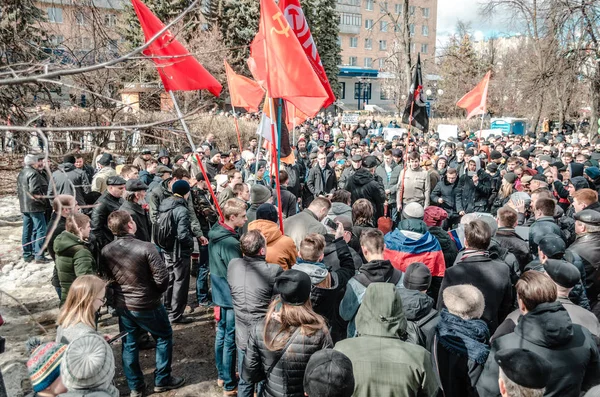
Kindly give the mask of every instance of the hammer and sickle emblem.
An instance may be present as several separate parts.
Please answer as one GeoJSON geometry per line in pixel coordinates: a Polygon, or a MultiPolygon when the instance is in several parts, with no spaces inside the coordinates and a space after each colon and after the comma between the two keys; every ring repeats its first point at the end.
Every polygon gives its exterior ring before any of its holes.
{"type": "Polygon", "coordinates": [[[275,21],[277,21],[281,30],[279,30],[274,27],[271,28],[271,33],[274,32],[277,34],[282,35],[282,34],[286,36],[287,37],[289,37],[289,33],[290,27],[285,18],[281,12],[277,12],[272,18],[275,21]]]}

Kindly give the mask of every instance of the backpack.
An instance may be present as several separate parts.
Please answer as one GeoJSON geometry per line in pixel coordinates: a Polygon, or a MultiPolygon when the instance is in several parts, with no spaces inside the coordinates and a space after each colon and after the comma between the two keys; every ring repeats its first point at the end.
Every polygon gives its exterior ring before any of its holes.
{"type": "Polygon", "coordinates": [[[427,349],[428,348],[427,343],[428,339],[422,327],[438,315],[438,311],[433,309],[428,314],[419,320],[415,321],[407,321],[407,331],[406,329],[407,336],[405,341],[421,346],[427,349]]]}
{"type": "Polygon", "coordinates": [[[168,251],[172,251],[174,247],[176,238],[176,230],[172,214],[174,208],[170,208],[168,211],[160,213],[152,231],[153,242],[162,249],[168,251]]]}

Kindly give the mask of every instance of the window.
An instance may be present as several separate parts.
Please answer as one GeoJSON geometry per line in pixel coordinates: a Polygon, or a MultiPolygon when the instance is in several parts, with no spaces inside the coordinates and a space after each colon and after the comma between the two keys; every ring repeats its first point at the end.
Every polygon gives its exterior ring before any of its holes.
{"type": "Polygon", "coordinates": [[[385,40],[380,40],[379,43],[379,50],[382,51],[386,50],[387,48],[387,41],[385,40]]]}
{"type": "Polygon", "coordinates": [[[421,53],[427,54],[428,52],[428,44],[421,44],[421,53]]]}
{"type": "Polygon", "coordinates": [[[428,36],[429,32],[428,25],[422,25],[422,32],[421,30],[422,36],[428,36]]]}
{"type": "Polygon", "coordinates": [[[380,8],[380,12],[383,13],[387,13],[388,2],[380,2],[379,4],[380,8]]]}
{"type": "Polygon", "coordinates": [[[107,27],[112,27],[116,26],[116,15],[112,14],[106,14],[104,17],[104,25],[107,27]]]}
{"type": "Polygon", "coordinates": [[[414,6],[409,6],[409,14],[410,16],[414,16],[416,7],[414,6]]]}
{"type": "Polygon", "coordinates": [[[378,61],[378,67],[380,70],[384,68],[385,66],[385,59],[383,58],[379,58],[378,61]]]}
{"type": "Polygon", "coordinates": [[[373,10],[374,1],[372,0],[366,0],[365,9],[371,11],[373,10]]]}
{"type": "Polygon", "coordinates": [[[340,13],[340,24],[342,25],[361,26],[362,22],[361,17],[362,19],[361,14],[347,13],[340,13]]]}
{"type": "Polygon", "coordinates": [[[358,38],[356,37],[350,37],[350,48],[357,48],[358,44],[358,38]]]}
{"type": "Polygon", "coordinates": [[[346,83],[344,82],[340,82],[340,88],[339,99],[345,99],[345,89],[346,83]]]}
{"type": "Polygon", "coordinates": [[[389,100],[393,99],[392,96],[391,91],[383,89],[381,89],[380,94],[380,100],[389,100]]]}
{"type": "Polygon", "coordinates": [[[409,24],[409,32],[410,36],[414,36],[415,32],[415,28],[414,24],[409,24]]]}
{"type": "Polygon", "coordinates": [[[402,15],[403,4],[395,4],[395,13],[400,15],[401,13],[402,15]]]}
{"type": "Polygon", "coordinates": [[[48,21],[54,23],[63,23],[63,9],[61,8],[47,8],[47,11],[48,21]]]}
{"type": "Polygon", "coordinates": [[[359,99],[366,100],[364,99],[370,100],[371,98],[371,83],[356,82],[355,85],[354,95],[354,99],[359,99]]]}
{"type": "Polygon", "coordinates": [[[54,46],[60,46],[64,41],[64,36],[60,35],[52,35],[50,38],[50,43],[54,46]]]}
{"type": "Polygon", "coordinates": [[[355,56],[350,56],[349,59],[349,66],[357,66],[357,57],[355,56]]]}
{"type": "Polygon", "coordinates": [[[388,22],[386,21],[380,21],[380,31],[383,32],[387,32],[388,28],[388,22]]]}
{"type": "Polygon", "coordinates": [[[365,41],[365,49],[369,49],[368,50],[372,49],[372,39],[370,38],[366,38],[365,41]]]}
{"type": "Polygon", "coordinates": [[[422,8],[422,14],[423,18],[429,18],[430,14],[430,9],[428,8],[422,8]]]}
{"type": "Polygon", "coordinates": [[[410,43],[410,52],[412,53],[416,52],[416,48],[415,43],[410,43]]]}
{"type": "Polygon", "coordinates": [[[92,39],[89,37],[81,37],[80,40],[80,49],[84,50],[88,50],[92,48],[92,39]]]}
{"type": "Polygon", "coordinates": [[[365,28],[369,30],[372,29],[373,25],[373,20],[371,19],[366,19],[365,22],[365,28]]]}
{"type": "Polygon", "coordinates": [[[76,12],[75,13],[75,20],[78,25],[83,25],[85,22],[85,20],[83,12],[79,11],[78,11],[76,12]]]}
{"type": "Polygon", "coordinates": [[[364,60],[364,67],[367,68],[371,68],[372,66],[372,58],[368,57],[367,56],[364,60]]]}
{"type": "Polygon", "coordinates": [[[340,4],[344,4],[354,6],[360,6],[360,1],[362,0],[338,0],[337,3],[340,4]]]}
{"type": "Polygon", "coordinates": [[[342,38],[341,36],[337,36],[337,43],[341,48],[342,44],[342,38]]]}

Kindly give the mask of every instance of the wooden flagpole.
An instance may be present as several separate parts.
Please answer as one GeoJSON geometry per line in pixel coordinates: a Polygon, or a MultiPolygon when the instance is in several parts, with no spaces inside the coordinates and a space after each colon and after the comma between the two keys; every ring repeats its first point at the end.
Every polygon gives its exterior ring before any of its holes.
{"type": "Polygon", "coordinates": [[[231,104],[233,112],[234,120],[236,131],[239,149],[240,155],[242,151],[243,150],[241,138],[238,121],[238,117],[236,112],[235,107],[232,102],[232,104],[231,104]]]}
{"type": "MultiPolygon", "coordinates": [[[[281,232],[284,233],[283,216],[282,212],[281,193],[281,188],[279,180],[279,165],[277,160],[279,156],[278,152],[280,151],[281,143],[276,140],[275,124],[272,117],[276,117],[274,112],[273,105],[273,101],[269,100],[270,113],[271,117],[271,129],[273,154],[278,153],[271,158],[275,161],[275,173],[274,178],[276,183],[277,205],[278,214],[281,232]]],[[[281,138],[280,117],[278,117],[277,124],[277,136],[281,138]]],[[[267,98],[270,98],[268,91],[267,93],[267,98]]]]}

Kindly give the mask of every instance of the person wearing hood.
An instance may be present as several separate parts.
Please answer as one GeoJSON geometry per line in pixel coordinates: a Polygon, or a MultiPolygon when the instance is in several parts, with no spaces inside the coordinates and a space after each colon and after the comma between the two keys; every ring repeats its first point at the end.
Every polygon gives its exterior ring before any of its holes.
{"type": "Polygon", "coordinates": [[[596,166],[591,166],[593,167],[589,167],[585,168],[584,172],[585,176],[592,188],[598,192],[600,192],[600,169],[596,166]]]}
{"type": "Polygon", "coordinates": [[[438,372],[441,389],[445,397],[479,396],[476,390],[476,384],[482,372],[490,351],[489,341],[490,333],[486,322],[480,319],[484,311],[484,297],[481,291],[472,285],[456,285],[443,290],[443,299],[447,307],[441,311],[433,342],[432,353],[432,359],[438,372]]]}
{"type": "Polygon", "coordinates": [[[429,233],[431,233],[439,242],[444,258],[445,267],[447,268],[452,266],[457,258],[458,252],[457,246],[448,233],[442,228],[442,224],[448,219],[448,214],[443,208],[431,206],[424,210],[423,222],[427,225],[429,233]]]}
{"type": "Polygon", "coordinates": [[[355,274],[354,264],[347,244],[344,239],[344,229],[342,223],[340,222],[335,233],[335,238],[334,242],[340,263],[340,267],[334,270],[328,267],[323,263],[325,244],[324,236],[317,234],[310,234],[305,237],[299,247],[297,263],[292,269],[302,271],[310,276],[312,285],[311,294],[311,303],[314,311],[324,317],[329,327],[333,343],[345,338],[347,323],[340,318],[339,306],[345,292],[347,283],[355,274]]]}
{"type": "Polygon", "coordinates": [[[391,150],[386,150],[383,154],[383,161],[376,169],[376,174],[380,177],[384,184],[385,195],[388,206],[391,210],[391,219],[396,219],[397,209],[397,198],[398,182],[402,168],[394,161],[391,150]]]}
{"type": "Polygon", "coordinates": [[[438,385],[430,354],[425,348],[409,342],[404,341],[407,329],[407,320],[403,310],[403,304],[399,289],[389,283],[378,282],[370,284],[365,292],[363,302],[356,316],[357,337],[338,342],[334,349],[343,353],[351,359],[355,382],[354,397],[396,396],[415,397],[420,396],[434,397],[438,392],[438,385]]]}
{"type": "Polygon", "coordinates": [[[210,276],[212,288],[212,300],[219,308],[219,319],[217,326],[215,341],[215,358],[218,376],[218,383],[223,385],[224,391],[231,394],[237,389],[235,358],[236,353],[235,338],[235,322],[231,291],[227,280],[228,274],[228,267],[233,259],[242,258],[239,236],[236,230],[246,224],[246,204],[236,199],[229,199],[222,208],[223,219],[213,226],[208,235],[209,242],[208,247],[209,254],[210,276]]]}
{"type": "Polygon", "coordinates": [[[498,351],[511,348],[523,348],[538,354],[552,364],[551,376],[546,387],[544,396],[555,397],[575,397],[600,382],[600,359],[597,346],[590,333],[586,328],[572,322],[568,312],[561,303],[557,301],[557,293],[556,284],[546,275],[532,270],[524,273],[516,285],[519,308],[522,314],[513,332],[493,340],[491,350],[482,373],[477,384],[477,389],[480,396],[500,396],[498,381],[499,369],[495,356],[498,351]]]}
{"type": "Polygon", "coordinates": [[[449,227],[458,222],[459,217],[456,208],[456,188],[458,184],[458,174],[455,168],[448,168],[442,179],[434,187],[430,197],[432,205],[438,206],[447,212],[448,216],[448,225],[449,227]]]}
{"type": "MultiPolygon", "coordinates": [[[[170,159],[168,150],[163,148],[164,149],[160,149],[157,156],[157,160],[159,164],[167,167],[171,169],[174,167],[171,163],[171,159],[170,159]]],[[[191,154],[191,150],[190,148],[190,152],[191,154]]]]}
{"type": "Polygon", "coordinates": [[[183,316],[187,301],[189,289],[191,255],[194,249],[194,236],[192,232],[188,205],[187,201],[191,190],[188,182],[181,180],[172,185],[173,195],[165,199],[160,205],[158,214],[169,213],[172,224],[172,231],[175,235],[173,249],[169,252],[162,250],[169,273],[169,285],[165,295],[165,307],[172,323],[181,323],[186,324],[193,321],[183,316]]]}
{"type": "Polygon", "coordinates": [[[468,162],[465,174],[459,178],[458,185],[456,191],[456,208],[461,217],[467,213],[478,212],[486,212],[488,198],[491,193],[491,177],[480,166],[480,161],[479,157],[473,157],[468,162]]]}
{"type": "Polygon", "coordinates": [[[436,327],[439,320],[439,313],[435,308],[435,303],[434,299],[427,295],[427,290],[430,288],[432,279],[430,270],[425,264],[418,262],[413,262],[407,267],[403,280],[403,284],[404,288],[397,289],[402,299],[403,309],[407,319],[407,336],[406,341],[422,346],[431,352],[431,345],[436,327]]]}
{"type": "Polygon", "coordinates": [[[432,187],[430,183],[430,179],[427,171],[421,168],[419,156],[418,152],[412,152],[408,154],[408,161],[409,165],[406,169],[401,171],[399,178],[397,204],[398,211],[401,212],[403,207],[408,204],[413,202],[417,202],[423,207],[429,206],[432,187]]]}
{"type": "MultiPolygon", "coordinates": [[[[284,272],[281,267],[265,259],[268,251],[267,242],[260,229],[249,231],[240,238],[240,246],[243,256],[242,258],[236,258],[231,261],[227,269],[227,278],[231,291],[232,301],[235,318],[235,337],[237,350],[238,372],[242,374],[242,366],[251,328],[258,321],[264,318],[274,294],[274,288],[275,280],[284,272]]],[[[238,387],[238,397],[252,397],[254,393],[254,385],[247,383],[241,377],[238,387]]]]}
{"type": "Polygon", "coordinates": [[[48,196],[53,197],[55,196],[54,186],[56,189],[56,195],[69,195],[74,196],[79,206],[84,207],[86,206],[85,196],[91,192],[90,182],[86,173],[86,172],[75,167],[76,158],[72,155],[68,155],[64,157],[63,164],[59,165],[57,170],[52,173],[52,178],[55,186],[49,185],[48,192],[48,196]]]}
{"type": "Polygon", "coordinates": [[[376,229],[367,229],[362,234],[360,238],[360,245],[364,256],[367,262],[361,266],[356,275],[349,280],[345,293],[339,308],[342,319],[348,322],[347,336],[350,338],[356,336],[355,316],[360,306],[366,290],[371,283],[390,283],[395,286],[400,287],[402,286],[403,273],[393,267],[389,260],[384,259],[384,251],[385,245],[383,233],[376,229]]]}
{"type": "Polygon", "coordinates": [[[266,203],[271,204],[273,201],[272,191],[268,188],[264,186],[257,184],[251,185],[250,194],[250,206],[247,211],[248,222],[242,229],[242,234],[246,232],[248,229],[248,223],[253,222],[257,219],[257,211],[260,206],[266,203]]]}
{"type": "Polygon", "coordinates": [[[355,202],[360,199],[365,199],[372,203],[374,210],[372,223],[376,224],[378,218],[384,215],[384,204],[386,193],[382,184],[376,180],[374,174],[378,161],[375,156],[368,156],[363,159],[363,166],[356,171],[348,180],[346,184],[345,189],[351,192],[351,201],[355,202]]]}
{"type": "Polygon", "coordinates": [[[247,226],[248,231],[257,230],[261,232],[266,239],[267,248],[266,259],[267,262],[277,264],[284,270],[289,270],[295,264],[298,251],[294,241],[289,237],[282,234],[278,224],[278,215],[276,207],[269,203],[264,203],[259,206],[256,211],[256,220],[248,223],[247,226]]]}
{"type": "Polygon", "coordinates": [[[476,287],[483,293],[485,300],[485,307],[482,318],[488,325],[490,331],[494,332],[499,325],[511,311],[513,302],[511,278],[509,266],[504,262],[492,259],[487,251],[492,239],[492,229],[484,220],[476,219],[464,225],[465,243],[465,250],[460,253],[454,266],[446,270],[442,283],[437,304],[438,311],[445,307],[443,296],[444,289],[452,285],[470,284],[476,287]]]}
{"type": "Polygon", "coordinates": [[[338,189],[332,194],[331,201],[331,208],[328,213],[327,218],[334,220],[338,216],[346,216],[352,218],[351,196],[350,192],[344,189],[338,189]]]}

